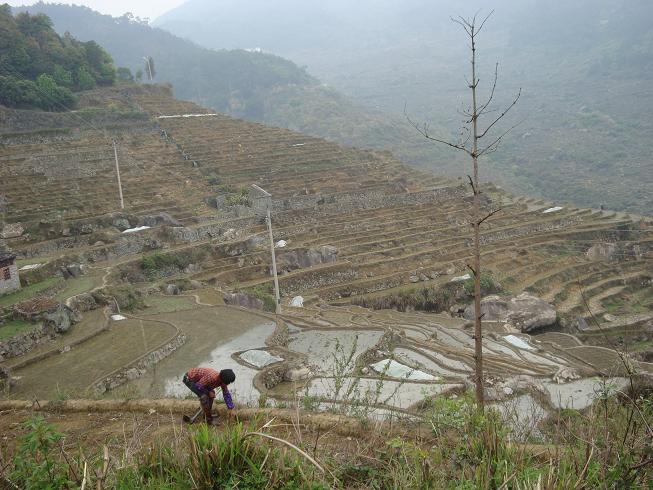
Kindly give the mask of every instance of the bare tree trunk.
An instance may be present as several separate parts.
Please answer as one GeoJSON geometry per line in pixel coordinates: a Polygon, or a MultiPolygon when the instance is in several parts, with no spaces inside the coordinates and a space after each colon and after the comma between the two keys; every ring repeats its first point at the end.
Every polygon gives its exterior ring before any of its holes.
{"type": "Polygon", "coordinates": [[[472,93],[472,111],[473,143],[471,155],[473,162],[473,182],[472,186],[474,194],[473,201],[474,258],[473,264],[474,286],[475,320],[475,374],[476,400],[480,411],[484,410],[483,356],[482,347],[481,289],[480,280],[481,269],[480,230],[481,219],[480,212],[480,195],[478,161],[478,142],[479,138],[478,127],[478,120],[477,91],[478,81],[476,75],[476,36],[475,25],[471,27],[472,72],[472,82],[470,86],[472,93]]]}
{"type": "Polygon", "coordinates": [[[481,254],[480,231],[481,225],[496,213],[500,212],[502,208],[495,208],[482,217],[479,172],[479,161],[481,157],[496,151],[502,140],[515,126],[510,128],[497,137],[489,144],[479,144],[484,139],[517,103],[521,95],[521,89],[514,100],[499,116],[494,118],[483,130],[479,129],[479,119],[484,115],[495,111],[489,108],[494,98],[498,75],[498,63],[495,72],[494,80],[489,97],[486,102],[479,104],[477,91],[480,80],[477,76],[476,60],[477,56],[476,38],[493,12],[491,13],[478,25],[476,16],[470,19],[460,17],[451,20],[463,28],[470,40],[472,73],[472,78],[468,85],[472,93],[472,107],[463,114],[469,118],[464,124],[460,142],[449,141],[431,135],[427,123],[422,126],[414,123],[406,113],[407,120],[427,139],[467,153],[471,157],[473,164],[473,176],[469,176],[469,181],[473,191],[473,203],[471,224],[474,236],[472,262],[468,267],[473,272],[474,280],[475,342],[475,386],[477,406],[480,411],[484,411],[484,396],[482,318],[481,309],[481,254]]]}

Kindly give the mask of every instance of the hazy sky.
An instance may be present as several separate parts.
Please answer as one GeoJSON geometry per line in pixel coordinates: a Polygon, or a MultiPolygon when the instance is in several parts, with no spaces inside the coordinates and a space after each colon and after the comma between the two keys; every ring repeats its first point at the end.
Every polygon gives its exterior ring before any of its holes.
{"type": "MultiPolygon", "coordinates": [[[[72,1],[58,0],[52,3],[66,3],[71,4],[84,5],[102,13],[116,16],[120,16],[126,12],[130,12],[136,16],[143,18],[148,17],[152,20],[171,9],[184,3],[187,0],[94,0],[72,1]]],[[[13,6],[30,5],[37,2],[29,0],[10,0],[6,2],[13,6]]],[[[52,0],[46,0],[47,4],[52,0]]]]}

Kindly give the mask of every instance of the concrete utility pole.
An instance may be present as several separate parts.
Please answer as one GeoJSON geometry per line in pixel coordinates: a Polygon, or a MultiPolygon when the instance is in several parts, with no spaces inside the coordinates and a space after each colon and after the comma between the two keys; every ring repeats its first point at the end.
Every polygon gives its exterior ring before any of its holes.
{"type": "Polygon", "coordinates": [[[115,161],[116,171],[119,190],[119,193],[121,209],[125,209],[124,202],[123,192],[122,188],[120,172],[118,156],[117,147],[115,139],[113,141],[113,145],[115,161]]]}
{"type": "Polygon", "coordinates": [[[274,278],[275,300],[276,306],[275,310],[277,314],[281,314],[281,305],[278,278],[276,263],[276,255],[272,227],[271,216],[272,198],[271,194],[255,184],[252,184],[251,189],[251,197],[255,208],[260,210],[263,207],[265,207],[266,215],[265,213],[268,230],[272,261],[273,274],[274,278]]]}
{"type": "Polygon", "coordinates": [[[149,78],[150,81],[154,80],[153,79],[152,71],[149,57],[143,57],[143,59],[146,63],[148,68],[149,78]]]}

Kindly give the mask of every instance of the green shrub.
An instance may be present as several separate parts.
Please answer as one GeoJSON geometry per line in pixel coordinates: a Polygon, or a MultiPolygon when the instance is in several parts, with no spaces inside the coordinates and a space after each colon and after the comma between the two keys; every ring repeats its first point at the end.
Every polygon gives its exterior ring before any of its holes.
{"type": "Polygon", "coordinates": [[[9,477],[12,482],[20,488],[41,489],[62,489],[71,487],[73,483],[69,476],[70,469],[68,465],[60,461],[58,447],[63,434],[58,433],[52,425],[47,423],[42,417],[35,417],[24,423],[23,428],[29,432],[21,438],[17,453],[14,459],[14,467],[9,477]]]}
{"type": "Polygon", "coordinates": [[[165,269],[174,269],[183,270],[191,264],[195,263],[203,259],[206,254],[204,250],[193,249],[195,250],[167,254],[158,252],[143,258],[140,263],[141,269],[152,278],[165,269]]]}
{"type": "MultiPolygon", "coordinates": [[[[481,273],[480,283],[481,287],[481,293],[484,297],[484,295],[495,294],[501,292],[501,288],[494,280],[491,274],[487,273],[481,273]]],[[[474,296],[474,278],[464,281],[464,286],[466,293],[470,296],[474,296]]]]}

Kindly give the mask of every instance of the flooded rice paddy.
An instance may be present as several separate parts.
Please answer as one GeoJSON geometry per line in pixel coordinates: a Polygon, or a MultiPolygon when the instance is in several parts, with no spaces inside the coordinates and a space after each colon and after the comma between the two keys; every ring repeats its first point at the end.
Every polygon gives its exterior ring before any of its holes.
{"type": "MultiPolygon", "coordinates": [[[[12,371],[19,381],[12,397],[53,398],[61,395],[82,397],[93,382],[142,356],[181,331],[185,337],[185,344],[137,377],[107,394],[116,397],[133,396],[153,398],[193,396],[181,381],[182,375],[194,366],[235,369],[237,380],[230,388],[238,404],[256,406],[262,397],[278,404],[299,403],[312,408],[351,407],[373,417],[394,413],[418,415],[424,400],[439,394],[462,392],[471,385],[474,359],[474,339],[462,321],[447,316],[367,310],[357,307],[318,307],[294,308],[278,319],[239,308],[210,305],[219,303],[220,297],[209,291],[191,297],[153,297],[148,299],[148,307],[136,317],[128,316],[127,320],[109,323],[109,329],[100,331],[106,319],[92,311],[71,333],[71,340],[95,329],[100,333],[68,350],[63,343],[54,346],[60,353],[12,371]]],[[[615,360],[603,350],[580,345],[566,336],[549,336],[544,343],[525,335],[488,334],[484,341],[485,367],[494,394],[492,403],[517,429],[526,431],[551,410],[559,408],[585,409],[608,390],[622,389],[624,378],[601,378],[603,362],[611,363],[615,360]]]]}

